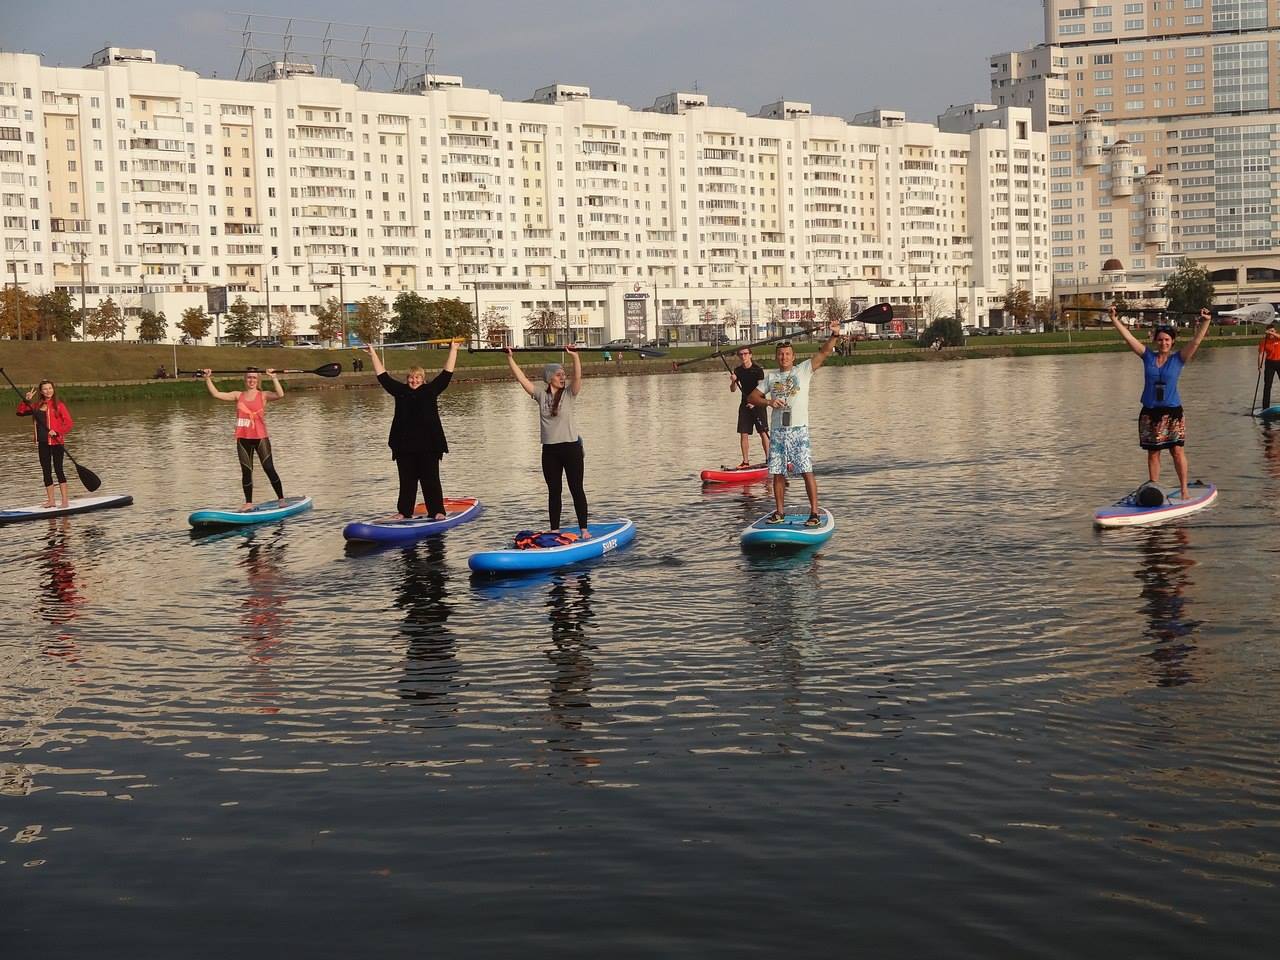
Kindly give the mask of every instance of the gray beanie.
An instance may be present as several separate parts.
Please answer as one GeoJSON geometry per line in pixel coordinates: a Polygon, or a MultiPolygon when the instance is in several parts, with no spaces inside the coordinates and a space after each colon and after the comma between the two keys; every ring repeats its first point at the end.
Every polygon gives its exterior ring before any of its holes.
{"type": "Polygon", "coordinates": [[[562,364],[553,362],[545,365],[543,372],[543,380],[549,384],[551,380],[556,374],[564,369],[562,364]]]}

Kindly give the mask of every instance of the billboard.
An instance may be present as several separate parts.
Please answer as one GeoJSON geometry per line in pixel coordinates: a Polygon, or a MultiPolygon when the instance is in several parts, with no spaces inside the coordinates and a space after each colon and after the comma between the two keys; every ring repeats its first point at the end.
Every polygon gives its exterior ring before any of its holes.
{"type": "Polygon", "coordinates": [[[647,335],[648,293],[643,293],[624,294],[624,320],[626,336],[631,340],[642,339],[647,335]]]}
{"type": "Polygon", "coordinates": [[[226,314],[228,306],[227,291],[226,286],[206,287],[207,313],[215,315],[226,314]]]}

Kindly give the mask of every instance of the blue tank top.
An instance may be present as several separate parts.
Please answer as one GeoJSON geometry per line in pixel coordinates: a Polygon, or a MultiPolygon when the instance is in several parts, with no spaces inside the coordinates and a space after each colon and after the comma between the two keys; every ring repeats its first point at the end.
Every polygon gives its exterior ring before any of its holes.
{"type": "Polygon", "coordinates": [[[1159,407],[1180,407],[1182,403],[1178,388],[1178,380],[1185,364],[1180,353],[1176,351],[1171,353],[1163,366],[1156,365],[1156,351],[1149,347],[1142,356],[1144,366],[1144,388],[1141,399],[1142,406],[1150,408],[1159,407]]]}

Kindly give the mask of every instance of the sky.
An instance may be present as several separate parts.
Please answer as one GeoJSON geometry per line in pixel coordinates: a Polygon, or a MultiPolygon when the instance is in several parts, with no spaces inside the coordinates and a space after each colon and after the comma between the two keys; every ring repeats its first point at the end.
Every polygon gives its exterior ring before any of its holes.
{"type": "MultiPolygon", "coordinates": [[[[815,113],[848,117],[874,107],[904,109],[913,120],[932,120],[951,104],[988,99],[988,55],[1030,46],[1044,39],[1041,0],[646,0],[642,4],[623,0],[473,0],[435,5],[418,0],[305,0],[239,0],[238,6],[255,14],[294,16],[417,30],[434,34],[434,72],[461,75],[467,85],[486,88],[511,99],[527,99],[536,88],[557,82],[589,85],[593,96],[644,108],[665,92],[699,90],[716,103],[752,112],[780,98],[811,102],[815,113]]],[[[181,64],[203,75],[233,78],[241,61],[240,44],[245,17],[199,0],[60,0],[56,4],[0,0],[0,49],[41,54],[50,65],[84,66],[93,52],[107,45],[153,48],[161,61],[181,64]]],[[[318,35],[323,27],[313,22],[298,25],[298,33],[318,35]]],[[[389,87],[384,76],[374,86],[389,87]]]]}

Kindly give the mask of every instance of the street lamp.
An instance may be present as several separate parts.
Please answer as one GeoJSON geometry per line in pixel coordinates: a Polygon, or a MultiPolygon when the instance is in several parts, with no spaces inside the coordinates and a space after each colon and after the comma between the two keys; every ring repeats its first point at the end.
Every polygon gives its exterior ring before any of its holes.
{"type": "Polygon", "coordinates": [[[14,300],[14,305],[17,329],[17,338],[22,341],[21,303],[19,281],[18,283],[17,262],[16,258],[9,261],[13,272],[14,300]]]}
{"type": "MultiPolygon", "coordinates": [[[[265,285],[266,301],[266,322],[268,336],[271,332],[271,326],[270,279],[270,266],[278,259],[278,254],[270,258],[264,266],[263,271],[263,276],[265,285]]],[[[263,339],[263,326],[260,318],[259,329],[259,340],[263,339]]]]}

